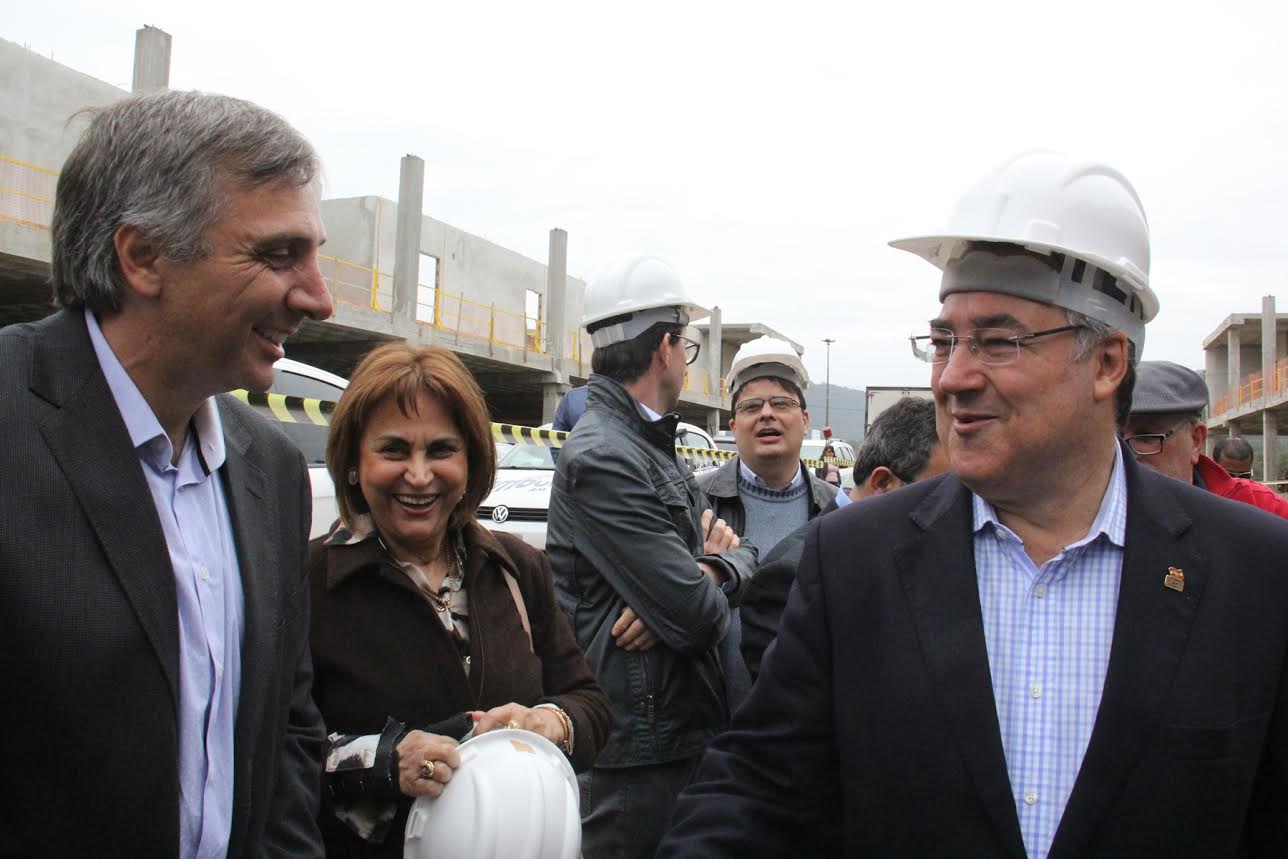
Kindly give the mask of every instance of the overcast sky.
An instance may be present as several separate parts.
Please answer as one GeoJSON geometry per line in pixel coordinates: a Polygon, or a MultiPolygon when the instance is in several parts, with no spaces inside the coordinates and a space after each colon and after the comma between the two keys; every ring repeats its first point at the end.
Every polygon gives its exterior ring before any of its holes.
{"type": "Polygon", "coordinates": [[[569,231],[569,273],[585,278],[620,256],[645,252],[670,260],[701,301],[722,306],[726,322],[764,321],[806,346],[806,364],[817,382],[824,377],[824,337],[832,337],[832,381],[851,386],[928,384],[928,366],[913,360],[905,337],[936,314],[938,274],[928,263],[886,247],[887,240],[940,228],[959,194],[995,164],[1026,148],[1050,148],[1110,162],[1134,182],[1150,218],[1153,250],[1151,281],[1163,307],[1148,331],[1145,356],[1202,368],[1202,341],[1231,312],[1260,312],[1262,295],[1278,294],[1279,312],[1288,312],[1288,111],[1288,4],[1147,2],[805,3],[433,3],[196,3],[60,0],[10,5],[0,35],[95,77],[129,88],[135,29],[149,23],[173,35],[171,86],[223,92],[256,101],[286,116],[314,142],[327,165],[328,196],[397,195],[399,158],[409,152],[426,159],[425,213],[544,262],[551,226],[569,231]]]}

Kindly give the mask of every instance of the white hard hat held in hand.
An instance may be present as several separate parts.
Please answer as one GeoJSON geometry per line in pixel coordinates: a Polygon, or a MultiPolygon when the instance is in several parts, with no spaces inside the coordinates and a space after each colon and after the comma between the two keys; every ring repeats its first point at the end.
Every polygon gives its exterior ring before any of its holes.
{"type": "Polygon", "coordinates": [[[459,747],[461,764],[438,798],[421,797],[413,804],[405,830],[404,859],[575,859],[580,852],[581,830],[578,784],[573,770],[565,755],[552,742],[531,731],[512,729],[491,731],[468,740],[459,747]]]}

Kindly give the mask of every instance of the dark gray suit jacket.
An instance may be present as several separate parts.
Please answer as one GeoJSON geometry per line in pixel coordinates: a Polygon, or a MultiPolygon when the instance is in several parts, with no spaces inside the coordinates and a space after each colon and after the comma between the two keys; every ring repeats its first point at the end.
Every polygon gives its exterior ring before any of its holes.
{"type": "MultiPolygon", "coordinates": [[[[729,730],[707,752],[695,781],[681,796],[659,856],[789,856],[820,827],[839,824],[845,855],[1023,857],[1024,851],[996,714],[974,565],[969,492],[949,474],[815,519],[775,643],[767,650],[757,684],[729,730]]],[[[1231,502],[1139,467],[1128,455],[1126,545],[1108,672],[1092,736],[1052,846],[1050,856],[1288,856],[1288,523],[1247,505],[1231,502]],[[1184,571],[1183,592],[1163,587],[1170,566],[1184,571]]]]}
{"type": "MultiPolygon", "coordinates": [[[[0,702],[0,856],[165,856],[177,853],[179,836],[177,707],[178,624],[174,577],[160,521],[124,424],[96,359],[81,312],[63,311],[38,323],[0,329],[0,702]]],[[[235,733],[234,809],[229,856],[320,856],[316,811],[323,728],[311,698],[305,553],[312,501],[302,457],[280,431],[229,395],[218,399],[228,456],[219,473],[230,508],[245,598],[241,691],[235,733]]]]}

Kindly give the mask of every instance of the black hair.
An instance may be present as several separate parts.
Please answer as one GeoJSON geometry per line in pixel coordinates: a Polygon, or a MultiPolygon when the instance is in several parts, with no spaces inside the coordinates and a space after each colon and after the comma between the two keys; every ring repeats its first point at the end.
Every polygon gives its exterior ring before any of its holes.
{"type": "MultiPolygon", "coordinates": [[[[644,375],[651,365],[653,356],[667,334],[677,337],[683,333],[683,327],[677,323],[657,322],[636,337],[607,346],[594,348],[591,363],[593,373],[604,375],[622,384],[630,383],[644,375]]],[[[596,329],[630,319],[629,315],[606,318],[595,325],[596,329]]]]}

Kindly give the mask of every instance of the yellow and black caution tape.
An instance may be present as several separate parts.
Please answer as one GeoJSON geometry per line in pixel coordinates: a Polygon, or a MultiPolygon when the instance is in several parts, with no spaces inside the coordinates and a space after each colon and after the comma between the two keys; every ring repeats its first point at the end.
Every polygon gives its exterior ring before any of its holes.
{"type": "Polygon", "coordinates": [[[554,448],[561,448],[569,433],[562,431],[557,431],[495,422],[490,425],[495,440],[504,443],[518,445],[533,445],[554,448]]]}
{"type": "MultiPolygon", "coordinates": [[[[299,423],[327,427],[336,406],[334,402],[311,398],[304,398],[272,393],[249,392],[245,390],[233,390],[232,395],[258,409],[267,417],[285,423],[299,423]]],[[[495,441],[517,445],[532,445],[554,448],[561,448],[570,433],[496,422],[490,425],[495,441]]],[[[719,449],[676,447],[677,453],[693,467],[716,467],[737,456],[735,452],[719,449]]],[[[803,460],[806,467],[817,468],[823,464],[821,460],[803,460]]],[[[837,460],[838,467],[847,467],[854,463],[837,460]]]]}
{"type": "Polygon", "coordinates": [[[271,393],[249,392],[245,390],[235,390],[230,393],[243,401],[265,412],[267,416],[284,423],[309,423],[324,427],[329,426],[329,417],[335,408],[336,403],[318,399],[297,397],[271,393]]]}

